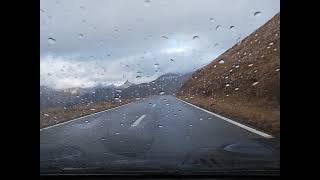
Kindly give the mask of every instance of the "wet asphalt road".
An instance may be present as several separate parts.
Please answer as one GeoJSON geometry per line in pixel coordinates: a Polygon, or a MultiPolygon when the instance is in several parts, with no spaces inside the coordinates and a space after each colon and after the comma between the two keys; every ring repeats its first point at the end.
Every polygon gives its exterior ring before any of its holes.
{"type": "Polygon", "coordinates": [[[149,162],[158,160],[168,163],[181,163],[187,155],[201,148],[214,147],[218,147],[248,139],[257,138],[261,138],[261,136],[248,131],[180,101],[174,97],[166,96],[156,96],[128,104],[112,110],[99,113],[64,124],[40,131],[40,167],[44,169],[52,167],[59,167],[65,169],[79,167],[97,167],[109,164],[123,164],[130,161],[140,162],[142,161],[149,162]]]}

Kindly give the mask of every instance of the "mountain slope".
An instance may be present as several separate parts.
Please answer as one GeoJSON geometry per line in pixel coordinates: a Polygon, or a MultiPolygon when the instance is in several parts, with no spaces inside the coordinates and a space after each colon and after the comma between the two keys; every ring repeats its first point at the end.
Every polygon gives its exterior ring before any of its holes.
{"type": "Polygon", "coordinates": [[[270,133],[277,136],[280,136],[280,12],[264,25],[251,34],[239,43],[234,46],[221,55],[211,63],[203,68],[195,72],[189,80],[185,83],[177,94],[179,98],[181,98],[199,106],[239,121],[245,124],[270,133]]]}

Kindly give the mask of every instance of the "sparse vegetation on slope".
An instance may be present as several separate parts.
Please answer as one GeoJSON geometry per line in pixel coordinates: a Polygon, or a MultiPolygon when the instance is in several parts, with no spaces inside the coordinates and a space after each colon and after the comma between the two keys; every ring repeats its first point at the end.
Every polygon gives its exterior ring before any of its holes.
{"type": "Polygon", "coordinates": [[[204,108],[264,131],[272,134],[276,136],[280,136],[280,12],[269,21],[246,38],[228,50],[211,63],[193,74],[191,78],[185,83],[177,94],[178,97],[189,102],[204,108]]]}

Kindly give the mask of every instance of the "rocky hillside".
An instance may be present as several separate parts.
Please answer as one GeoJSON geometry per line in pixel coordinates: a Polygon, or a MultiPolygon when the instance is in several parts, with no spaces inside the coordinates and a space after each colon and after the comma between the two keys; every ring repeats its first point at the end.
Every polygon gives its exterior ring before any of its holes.
{"type": "Polygon", "coordinates": [[[280,12],[270,20],[239,43],[235,45],[217,58],[210,64],[195,72],[192,76],[182,87],[178,93],[178,97],[204,108],[225,116],[274,135],[280,136],[280,12]]]}

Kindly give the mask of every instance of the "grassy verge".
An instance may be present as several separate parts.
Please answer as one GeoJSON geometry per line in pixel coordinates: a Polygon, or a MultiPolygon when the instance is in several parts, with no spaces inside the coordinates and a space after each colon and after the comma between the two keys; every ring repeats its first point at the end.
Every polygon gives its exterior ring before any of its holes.
{"type": "Polygon", "coordinates": [[[64,122],[77,118],[97,112],[113,108],[132,102],[134,100],[123,100],[120,102],[101,102],[90,104],[89,106],[85,105],[79,105],[69,108],[65,109],[61,107],[51,108],[45,109],[47,110],[40,111],[40,128],[42,128],[54,125],[60,123],[64,122]]]}
{"type": "Polygon", "coordinates": [[[176,97],[183,100],[208,110],[224,116],[236,121],[270,134],[276,137],[280,137],[280,108],[273,108],[276,106],[272,103],[267,101],[264,102],[260,100],[256,100],[246,101],[233,97],[224,98],[220,98],[213,99],[205,97],[196,97],[190,98],[183,96],[176,97]]]}

